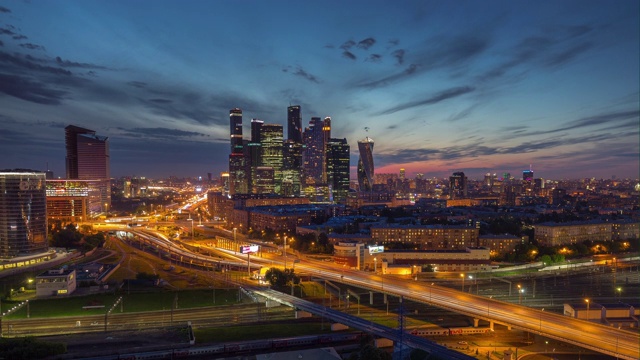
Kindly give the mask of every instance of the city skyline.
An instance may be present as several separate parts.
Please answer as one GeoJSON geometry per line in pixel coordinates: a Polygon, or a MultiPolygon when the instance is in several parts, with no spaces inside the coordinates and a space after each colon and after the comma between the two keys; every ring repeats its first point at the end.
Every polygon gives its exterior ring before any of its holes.
{"type": "Polygon", "coordinates": [[[301,127],[307,127],[312,117],[331,117],[334,134],[347,139],[351,149],[351,177],[354,181],[359,155],[356,142],[368,136],[375,140],[375,173],[398,173],[402,167],[410,179],[417,173],[444,178],[461,170],[470,179],[480,179],[486,172],[518,176],[532,164],[537,177],[548,179],[594,177],[638,178],[639,170],[639,9],[636,1],[619,1],[615,7],[604,1],[522,2],[407,2],[402,8],[388,2],[310,3],[286,2],[192,2],[160,1],[149,7],[147,3],[81,1],[30,3],[0,1],[0,153],[0,168],[28,168],[46,171],[47,164],[57,177],[65,174],[64,126],[83,126],[109,138],[112,176],[216,176],[229,168],[229,109],[240,107],[244,113],[243,134],[249,139],[251,119],[287,126],[287,106],[301,105],[301,127]]]}

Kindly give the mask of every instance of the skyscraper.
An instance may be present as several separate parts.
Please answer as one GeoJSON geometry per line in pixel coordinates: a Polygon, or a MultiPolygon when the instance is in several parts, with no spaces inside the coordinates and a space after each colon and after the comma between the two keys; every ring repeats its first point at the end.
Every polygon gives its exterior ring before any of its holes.
{"type": "Polygon", "coordinates": [[[302,128],[301,107],[298,105],[292,105],[287,108],[287,139],[292,141],[296,143],[302,143],[302,128]]]}
{"type": "Polygon", "coordinates": [[[357,141],[360,154],[357,170],[358,180],[360,191],[367,192],[372,191],[373,187],[374,168],[373,155],[374,142],[372,138],[366,137],[365,139],[357,141]]]}
{"type": "Polygon", "coordinates": [[[95,182],[91,182],[89,201],[89,212],[93,214],[108,210],[111,206],[110,161],[108,137],[95,135],[95,131],[79,127],[72,125],[68,125],[65,129],[66,163],[66,173],[68,179],[91,180],[100,180],[95,182]]]}
{"type": "Polygon", "coordinates": [[[467,178],[463,172],[454,172],[452,176],[450,176],[449,187],[449,199],[463,199],[467,197],[467,178]]]}
{"type": "Polygon", "coordinates": [[[48,247],[47,236],[46,201],[46,173],[26,170],[5,170],[0,172],[0,258],[8,258],[46,251],[48,247]]]}
{"type": "Polygon", "coordinates": [[[285,187],[283,187],[282,196],[296,196],[300,195],[301,189],[301,178],[303,145],[292,140],[288,139],[284,142],[283,153],[283,184],[287,183],[286,192],[284,191],[285,187]]]}
{"type": "Polygon", "coordinates": [[[308,127],[304,131],[303,137],[305,148],[304,147],[303,163],[304,183],[311,185],[318,185],[326,183],[326,162],[325,158],[326,152],[326,139],[330,138],[331,123],[331,119],[326,117],[325,121],[318,117],[312,117],[308,127]]]}
{"type": "Polygon", "coordinates": [[[350,182],[350,148],[346,139],[330,139],[327,145],[327,152],[326,156],[327,160],[327,180],[330,189],[333,202],[340,203],[345,202],[348,194],[350,182]]]}
{"type": "Polygon", "coordinates": [[[262,152],[261,159],[262,157],[261,165],[265,167],[269,167],[273,168],[275,189],[275,193],[280,194],[281,190],[283,174],[282,175],[283,163],[283,126],[278,124],[265,124],[261,126],[260,139],[262,152]]]}
{"type": "Polygon", "coordinates": [[[242,121],[242,110],[238,108],[230,109],[230,115],[229,113],[230,121],[230,139],[231,153],[242,153],[243,142],[242,121]]]}

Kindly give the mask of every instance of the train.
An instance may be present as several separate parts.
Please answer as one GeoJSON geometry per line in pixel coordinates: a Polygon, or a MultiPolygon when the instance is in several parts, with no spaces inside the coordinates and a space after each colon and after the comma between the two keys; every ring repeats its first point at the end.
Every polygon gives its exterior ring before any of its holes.
{"type": "Polygon", "coordinates": [[[265,352],[283,350],[298,347],[350,343],[359,341],[364,335],[364,333],[353,332],[349,333],[344,333],[320,335],[314,335],[297,337],[227,343],[177,349],[161,350],[137,353],[119,354],[88,358],[90,360],[148,360],[175,359],[195,357],[211,357],[213,358],[237,355],[260,351],[265,352]]]}
{"type": "Polygon", "coordinates": [[[483,328],[466,327],[464,328],[426,328],[422,329],[418,328],[408,330],[407,332],[412,335],[424,337],[433,336],[446,336],[461,335],[480,334],[484,334],[489,333],[492,331],[489,327],[483,328]]]}

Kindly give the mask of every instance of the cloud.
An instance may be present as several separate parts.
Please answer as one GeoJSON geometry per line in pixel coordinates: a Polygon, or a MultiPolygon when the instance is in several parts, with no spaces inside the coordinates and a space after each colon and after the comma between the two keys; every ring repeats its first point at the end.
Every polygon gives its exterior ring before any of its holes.
{"type": "Polygon", "coordinates": [[[398,49],[394,51],[393,51],[391,55],[396,59],[398,65],[402,65],[404,61],[405,52],[406,51],[402,49],[398,49]]]}
{"type": "Polygon", "coordinates": [[[370,37],[365,39],[364,39],[359,42],[358,41],[357,47],[361,49],[367,50],[376,43],[376,40],[374,38],[370,37]]]}
{"type": "Polygon", "coordinates": [[[344,50],[348,50],[355,45],[356,45],[355,41],[351,40],[349,40],[343,43],[343,44],[339,46],[339,48],[344,50]]]}
{"type": "Polygon", "coordinates": [[[370,54],[366,61],[374,62],[377,63],[381,62],[382,58],[382,55],[378,54],[370,54]]]}
{"type": "MultiPolygon", "coordinates": [[[[412,57],[412,64],[402,72],[393,74],[371,81],[363,81],[355,84],[356,87],[373,88],[387,86],[406,79],[424,72],[439,68],[449,68],[453,69],[470,61],[484,51],[488,45],[488,40],[480,37],[470,36],[462,36],[453,38],[443,38],[436,41],[429,41],[427,45],[412,57]]],[[[392,53],[396,58],[400,65],[400,60],[404,61],[405,54],[404,50],[392,53]]]]}
{"type": "Polygon", "coordinates": [[[401,40],[397,39],[393,38],[395,39],[390,39],[388,42],[388,46],[390,47],[394,47],[399,45],[400,41],[401,40]]]}
{"type": "Polygon", "coordinates": [[[423,100],[413,101],[404,103],[382,111],[376,114],[379,115],[387,115],[414,107],[422,106],[427,105],[432,105],[445,100],[463,95],[474,91],[476,89],[474,87],[464,86],[462,87],[457,87],[445,90],[440,92],[435,95],[423,100]]]}
{"type": "Polygon", "coordinates": [[[12,75],[2,74],[0,72],[0,92],[23,100],[46,105],[59,105],[67,92],[64,91],[56,90],[48,88],[45,84],[32,81],[24,77],[12,75]]]}
{"type": "Polygon", "coordinates": [[[73,75],[70,71],[54,67],[40,65],[28,60],[23,58],[18,54],[12,55],[8,53],[4,52],[0,52],[0,70],[8,71],[13,73],[16,68],[19,70],[29,70],[58,75],[73,75]]]}
{"type": "MultiPolygon", "coordinates": [[[[631,119],[635,120],[635,126],[637,126],[637,120],[640,116],[640,110],[627,110],[629,111],[624,111],[601,114],[593,116],[585,117],[568,122],[565,126],[554,129],[524,133],[523,133],[518,136],[523,136],[542,135],[555,133],[569,130],[573,130],[586,127],[602,125],[604,124],[611,125],[608,129],[613,129],[627,126],[614,126],[610,122],[625,121],[631,119]]],[[[626,122],[625,124],[633,124],[633,122],[626,122]]]]}
{"type": "Polygon", "coordinates": [[[343,50],[342,56],[349,59],[354,60],[358,59],[357,58],[354,54],[350,52],[345,50],[344,52],[343,50]]]}
{"type": "Polygon", "coordinates": [[[0,26],[0,35],[17,35],[9,28],[1,28],[0,26]]]}
{"type": "Polygon", "coordinates": [[[156,98],[154,99],[149,99],[149,101],[160,104],[165,104],[172,103],[172,100],[166,99],[162,99],[156,98]]]}
{"type": "Polygon", "coordinates": [[[58,55],[55,59],[56,63],[61,66],[66,67],[86,68],[89,69],[109,69],[106,67],[102,66],[93,64],[85,63],[73,62],[68,60],[64,60],[60,57],[58,55]]]}
{"type": "Polygon", "coordinates": [[[292,75],[299,76],[314,83],[318,84],[321,82],[320,81],[316,76],[311,74],[304,70],[301,66],[297,66],[294,71],[289,71],[293,69],[290,65],[282,69],[283,72],[291,72],[292,75]]]}
{"type": "Polygon", "coordinates": [[[40,50],[44,51],[45,49],[43,46],[30,43],[23,43],[18,45],[21,46],[21,47],[32,50],[40,50]]]}
{"type": "Polygon", "coordinates": [[[451,115],[447,118],[447,122],[454,122],[465,118],[469,116],[479,105],[480,104],[475,104],[466,108],[459,112],[455,113],[451,115]]]}
{"type": "Polygon", "coordinates": [[[0,39],[0,46],[4,46],[4,44],[0,39]]]}
{"type": "Polygon", "coordinates": [[[572,60],[580,54],[585,52],[593,47],[593,43],[586,42],[584,43],[578,44],[568,49],[552,55],[546,60],[546,65],[551,66],[558,66],[568,62],[572,60]]]}
{"type": "Polygon", "coordinates": [[[159,127],[153,128],[135,128],[127,129],[119,127],[117,129],[123,132],[128,135],[133,135],[134,137],[138,137],[142,136],[151,138],[162,139],[174,139],[178,137],[188,138],[197,137],[209,137],[209,135],[197,132],[187,131],[176,129],[163,128],[159,127]]]}
{"type": "Polygon", "coordinates": [[[0,7],[0,13],[11,13],[11,10],[5,7],[1,6],[0,7]]]}
{"type": "Polygon", "coordinates": [[[12,38],[15,40],[19,40],[28,39],[28,37],[24,35],[20,34],[16,35],[15,34],[12,38]]]}
{"type": "Polygon", "coordinates": [[[148,85],[146,82],[136,81],[130,81],[126,83],[127,85],[138,88],[144,88],[148,85]]]}

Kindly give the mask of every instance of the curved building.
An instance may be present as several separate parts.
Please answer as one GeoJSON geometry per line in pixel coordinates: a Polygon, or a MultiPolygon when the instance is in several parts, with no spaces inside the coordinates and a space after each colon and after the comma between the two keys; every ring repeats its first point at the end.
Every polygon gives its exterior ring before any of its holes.
{"type": "Polygon", "coordinates": [[[374,142],[372,138],[366,137],[365,139],[357,141],[360,154],[357,170],[358,181],[360,189],[360,191],[365,191],[369,192],[372,191],[373,185],[374,170],[373,153],[374,142]]]}

